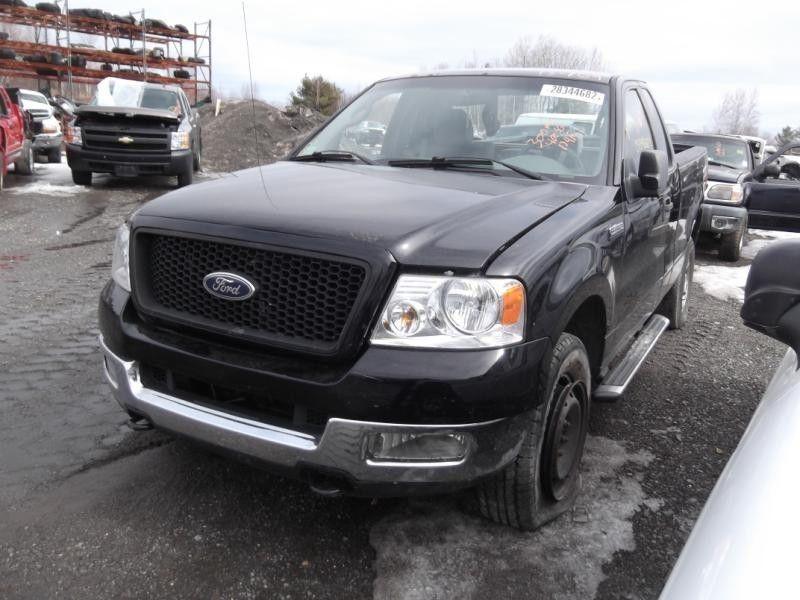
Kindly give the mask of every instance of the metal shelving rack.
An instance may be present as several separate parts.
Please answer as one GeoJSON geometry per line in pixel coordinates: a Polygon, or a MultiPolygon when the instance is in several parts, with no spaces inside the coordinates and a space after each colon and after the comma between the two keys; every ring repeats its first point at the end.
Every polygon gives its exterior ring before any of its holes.
{"type": "Polygon", "coordinates": [[[107,76],[180,85],[192,101],[196,102],[212,95],[211,41],[211,21],[194,23],[193,29],[186,33],[173,29],[145,27],[145,10],[129,13],[139,21],[136,25],[116,21],[69,14],[69,0],[58,3],[62,10],[61,14],[38,10],[34,8],[0,5],[0,23],[31,28],[34,42],[9,39],[0,41],[0,48],[7,48],[17,53],[17,59],[0,59],[0,76],[30,79],[58,84],[61,95],[74,98],[74,83],[94,84],[107,76]],[[60,65],[48,63],[23,61],[21,56],[48,55],[55,52],[62,54],[67,64],[60,65]],[[91,48],[72,45],[75,33],[92,37],[91,48]],[[164,49],[164,59],[154,59],[147,54],[155,47],[164,49]],[[72,56],[82,56],[87,60],[85,68],[72,65],[72,56]],[[183,69],[190,73],[190,79],[177,78],[172,74],[175,69],[183,69]],[[124,54],[111,51],[114,47],[135,50],[136,54],[124,54]],[[185,61],[187,46],[193,58],[202,59],[202,63],[185,61]],[[117,68],[112,71],[102,70],[99,66],[107,64],[117,68]]]}

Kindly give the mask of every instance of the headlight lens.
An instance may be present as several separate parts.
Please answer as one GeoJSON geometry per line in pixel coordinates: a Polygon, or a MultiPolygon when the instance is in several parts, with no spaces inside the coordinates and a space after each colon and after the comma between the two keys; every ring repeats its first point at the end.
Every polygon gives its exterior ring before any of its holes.
{"type": "Polygon", "coordinates": [[[49,117],[42,122],[42,133],[60,133],[60,124],[58,120],[53,117],[49,117]]]}
{"type": "Polygon", "coordinates": [[[713,201],[735,204],[741,203],[743,196],[743,189],[741,185],[737,183],[736,184],[718,183],[709,182],[706,192],[706,198],[713,201]]]}
{"type": "Polygon", "coordinates": [[[372,343],[376,345],[412,347],[465,349],[470,348],[502,347],[522,341],[524,336],[525,312],[525,293],[523,285],[515,279],[487,278],[460,278],[437,276],[401,275],[372,335],[372,343]]]}
{"type": "Polygon", "coordinates": [[[190,146],[189,132],[185,131],[179,131],[177,132],[172,132],[171,137],[171,150],[177,150],[188,149],[190,146]]]}
{"type": "Polygon", "coordinates": [[[127,224],[123,224],[118,228],[114,245],[112,261],[112,278],[120,287],[129,292],[131,291],[129,261],[130,230],[127,224]]]}
{"type": "Polygon", "coordinates": [[[69,125],[67,128],[67,142],[77,145],[82,145],[82,133],[81,128],[77,126],[69,125]]]}

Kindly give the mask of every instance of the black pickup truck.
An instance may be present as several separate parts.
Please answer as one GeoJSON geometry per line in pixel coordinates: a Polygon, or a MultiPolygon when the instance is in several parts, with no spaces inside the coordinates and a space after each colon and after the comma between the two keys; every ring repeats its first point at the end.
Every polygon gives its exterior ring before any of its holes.
{"type": "Polygon", "coordinates": [[[108,173],[121,177],[135,177],[145,175],[160,175],[177,176],[179,188],[191,184],[194,172],[200,169],[202,139],[199,119],[180,86],[149,83],[115,78],[107,78],[99,83],[91,102],[76,109],[76,117],[67,130],[67,160],[72,172],[72,180],[79,185],[91,185],[93,173],[108,173]]]}
{"type": "Polygon", "coordinates": [[[618,399],[664,329],[684,325],[707,155],[704,148],[675,153],[646,84],[616,76],[549,70],[453,71],[384,80],[372,85],[282,162],[167,194],[141,207],[118,232],[110,281],[101,294],[99,314],[106,377],[135,428],[161,427],[302,479],[320,494],[396,495],[440,492],[475,486],[483,515],[517,528],[532,529],[567,509],[574,499],[592,399],[618,399]],[[360,144],[347,132],[366,120],[386,126],[381,144],[360,144]]]}

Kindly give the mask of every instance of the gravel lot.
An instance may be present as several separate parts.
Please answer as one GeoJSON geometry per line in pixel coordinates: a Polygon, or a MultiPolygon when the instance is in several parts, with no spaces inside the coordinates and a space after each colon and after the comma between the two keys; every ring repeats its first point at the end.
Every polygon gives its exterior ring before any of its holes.
{"type": "MultiPolygon", "coordinates": [[[[694,283],[690,322],[683,332],[667,332],[636,378],[625,400],[612,404],[594,404],[581,496],[574,511],[535,533],[524,534],[485,522],[471,513],[464,498],[402,500],[322,499],[304,488],[156,432],[132,433],[102,380],[96,336],[96,306],[99,290],[108,276],[112,236],[121,220],[141,203],[170,189],[171,180],[119,181],[98,177],[91,191],[73,186],[64,165],[40,165],[35,181],[11,176],[0,200],[0,457],[0,597],[5,598],[408,598],[656,598],[705,499],[735,445],[785,348],[741,326],[736,287],[750,259],[733,266],[718,262],[712,248],[698,249],[698,278],[715,296],[694,283]]],[[[751,231],[749,253],[771,239],[751,231]]]]}

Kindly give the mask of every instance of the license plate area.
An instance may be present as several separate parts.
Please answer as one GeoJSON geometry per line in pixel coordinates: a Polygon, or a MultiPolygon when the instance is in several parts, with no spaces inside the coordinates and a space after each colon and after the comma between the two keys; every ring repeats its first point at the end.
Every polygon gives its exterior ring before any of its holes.
{"type": "Polygon", "coordinates": [[[121,177],[135,177],[139,174],[136,165],[123,164],[125,165],[114,165],[114,175],[121,177]]]}

